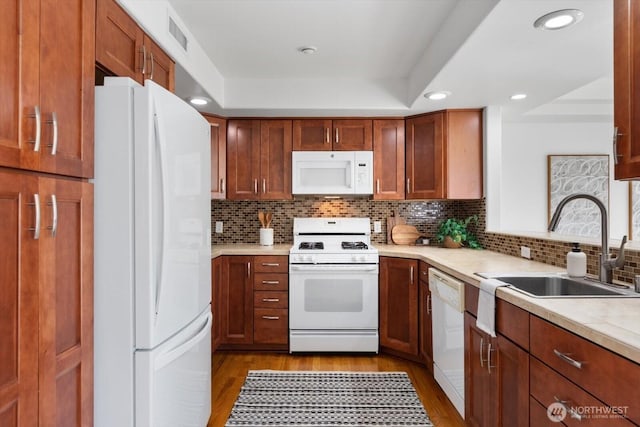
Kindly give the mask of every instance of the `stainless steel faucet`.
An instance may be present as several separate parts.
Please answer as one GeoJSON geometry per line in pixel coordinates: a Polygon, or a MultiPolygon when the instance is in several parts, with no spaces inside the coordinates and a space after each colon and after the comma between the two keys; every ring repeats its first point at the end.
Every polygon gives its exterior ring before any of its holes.
{"type": "Polygon", "coordinates": [[[596,204],[600,210],[601,216],[601,250],[600,259],[599,280],[605,283],[612,284],[613,273],[613,269],[623,267],[625,254],[624,247],[627,241],[627,236],[625,235],[622,240],[618,257],[614,257],[609,254],[608,223],[608,217],[606,209],[603,203],[597,198],[588,194],[574,194],[566,197],[558,204],[549,224],[548,231],[555,231],[560,220],[560,214],[566,204],[571,201],[577,199],[585,199],[590,200],[596,204]]]}

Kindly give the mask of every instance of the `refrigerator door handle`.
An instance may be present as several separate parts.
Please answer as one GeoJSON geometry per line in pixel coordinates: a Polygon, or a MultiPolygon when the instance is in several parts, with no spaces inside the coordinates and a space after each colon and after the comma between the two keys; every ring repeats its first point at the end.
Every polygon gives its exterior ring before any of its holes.
{"type": "Polygon", "coordinates": [[[157,319],[159,308],[162,289],[163,273],[163,267],[165,263],[164,257],[166,249],[166,216],[168,207],[166,201],[166,184],[167,180],[166,173],[166,169],[164,163],[164,155],[163,142],[161,136],[160,125],[157,110],[154,114],[154,133],[158,156],[158,164],[160,171],[159,175],[160,179],[160,187],[159,196],[161,199],[160,220],[161,224],[160,231],[161,229],[160,239],[161,243],[159,249],[160,252],[157,260],[156,271],[155,308],[155,314],[157,319]]]}
{"type": "Polygon", "coordinates": [[[191,336],[186,340],[178,344],[158,355],[159,356],[155,359],[154,366],[156,371],[169,364],[180,357],[201,342],[203,337],[208,333],[212,325],[212,314],[209,312],[206,317],[206,321],[203,327],[198,330],[195,335],[191,336]]]}

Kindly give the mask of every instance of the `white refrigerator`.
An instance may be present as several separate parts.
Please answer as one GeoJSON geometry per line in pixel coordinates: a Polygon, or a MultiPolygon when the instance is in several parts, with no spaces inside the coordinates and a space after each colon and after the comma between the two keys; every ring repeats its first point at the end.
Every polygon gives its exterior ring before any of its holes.
{"type": "Polygon", "coordinates": [[[128,78],[106,78],[104,85],[95,88],[95,242],[94,363],[94,414],[96,427],[205,427],[211,411],[211,323],[210,188],[210,127],[199,113],[175,95],[149,80],[142,86],[128,78]]]}

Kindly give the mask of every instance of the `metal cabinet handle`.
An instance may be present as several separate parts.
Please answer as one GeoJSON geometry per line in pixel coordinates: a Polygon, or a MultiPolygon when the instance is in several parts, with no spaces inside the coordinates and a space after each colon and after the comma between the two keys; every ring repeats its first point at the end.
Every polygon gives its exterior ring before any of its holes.
{"type": "Polygon", "coordinates": [[[277,281],[269,280],[264,280],[263,279],[262,284],[267,285],[277,285],[281,282],[277,281]]]}
{"type": "Polygon", "coordinates": [[[248,262],[247,265],[247,273],[248,271],[247,277],[250,277],[251,275],[251,262],[248,262]]]}
{"type": "Polygon", "coordinates": [[[426,304],[426,310],[428,315],[430,315],[432,311],[431,306],[431,294],[427,295],[426,304]]]}
{"type": "Polygon", "coordinates": [[[570,357],[569,358],[570,353],[563,353],[559,351],[556,349],[552,350],[556,356],[567,363],[574,367],[578,369],[582,369],[582,362],[577,361],[570,357]]]}
{"type": "Polygon", "coordinates": [[[380,181],[378,178],[376,181],[376,193],[379,194],[380,192],[380,181]]]}
{"type": "Polygon", "coordinates": [[[278,302],[281,300],[278,298],[263,298],[262,301],[265,302],[278,302]]]}
{"type": "Polygon", "coordinates": [[[406,183],[406,190],[407,194],[410,193],[410,178],[407,178],[406,183]]]}
{"type": "Polygon", "coordinates": [[[339,130],[337,127],[335,130],[335,143],[339,143],[339,130]]]}
{"type": "Polygon", "coordinates": [[[52,206],[52,225],[46,228],[50,230],[51,230],[51,236],[54,237],[56,236],[58,221],[58,215],[57,200],[56,195],[51,195],[51,201],[48,205],[52,206]]]}
{"type": "Polygon", "coordinates": [[[51,155],[56,155],[58,142],[58,123],[57,116],[56,112],[52,112],[51,115],[51,119],[47,120],[47,124],[51,124],[52,126],[52,143],[48,145],[51,149],[51,155]]]}
{"type": "Polygon", "coordinates": [[[262,316],[262,319],[267,320],[278,320],[281,318],[278,316],[262,316]]]}
{"type": "Polygon", "coordinates": [[[155,69],[154,56],[152,51],[149,52],[150,58],[151,70],[149,79],[153,80],[154,72],[155,69]]]}
{"type": "Polygon", "coordinates": [[[614,164],[618,165],[619,161],[618,158],[623,156],[619,154],[618,155],[617,145],[618,139],[619,137],[625,135],[623,134],[618,132],[619,127],[618,129],[617,125],[614,129],[613,138],[613,154],[614,164]]]}
{"type": "Polygon", "coordinates": [[[481,338],[480,341],[480,347],[479,351],[480,361],[480,366],[483,367],[484,367],[483,351],[484,345],[484,338],[481,338]]]}
{"type": "Polygon", "coordinates": [[[223,178],[220,179],[220,184],[221,192],[224,193],[225,191],[225,179],[223,178]]]}
{"type": "Polygon", "coordinates": [[[263,178],[262,183],[262,192],[265,193],[266,193],[266,179],[263,178]]]}
{"type": "Polygon", "coordinates": [[[39,194],[33,194],[33,203],[27,203],[27,205],[35,207],[35,224],[33,228],[28,228],[29,231],[34,231],[33,236],[34,240],[38,240],[40,236],[40,228],[41,216],[40,207],[39,194]]]}
{"type": "Polygon", "coordinates": [[[33,152],[38,152],[40,148],[41,140],[41,112],[39,106],[34,106],[34,113],[27,117],[35,119],[35,138],[29,142],[34,144],[33,152]]]}
{"type": "Polygon", "coordinates": [[[410,284],[413,284],[414,280],[414,267],[412,266],[410,266],[410,284]]]}
{"type": "Polygon", "coordinates": [[[140,52],[142,57],[141,66],[139,67],[143,77],[146,75],[146,62],[147,60],[146,49],[144,45],[142,45],[140,49],[140,52]]]}
{"type": "Polygon", "coordinates": [[[488,373],[491,374],[491,370],[492,368],[496,368],[496,365],[492,365],[491,358],[492,352],[494,352],[496,350],[492,348],[492,344],[490,342],[487,347],[487,365],[488,373]]]}
{"type": "Polygon", "coordinates": [[[278,263],[262,263],[262,266],[269,267],[278,267],[281,265],[278,263]]]}
{"type": "Polygon", "coordinates": [[[254,193],[258,194],[258,179],[254,179],[254,193]]]}
{"type": "Polygon", "coordinates": [[[568,414],[569,412],[570,417],[579,421],[582,421],[582,417],[571,405],[570,406],[571,402],[570,400],[565,400],[561,399],[554,395],[554,397],[555,401],[564,407],[567,412],[568,414]]]}
{"type": "Polygon", "coordinates": [[[330,129],[328,128],[326,128],[326,134],[325,143],[330,143],[330,129]]]}

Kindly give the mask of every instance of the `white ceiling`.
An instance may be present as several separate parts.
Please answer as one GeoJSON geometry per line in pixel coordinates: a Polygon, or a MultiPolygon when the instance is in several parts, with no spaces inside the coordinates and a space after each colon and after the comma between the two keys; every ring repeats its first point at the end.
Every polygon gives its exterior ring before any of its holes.
{"type": "MultiPolygon", "coordinates": [[[[506,116],[514,119],[541,120],[561,110],[565,116],[580,116],[596,120],[610,118],[612,97],[612,0],[169,0],[170,4],[224,80],[224,97],[207,110],[228,116],[273,116],[408,115],[441,109],[501,105],[506,116]],[[533,22],[542,14],[564,8],[578,8],[584,11],[584,19],[575,26],[560,31],[541,31],[533,28],[533,22]],[[430,90],[448,90],[453,95],[443,102],[428,101],[421,95],[430,90]],[[315,56],[298,53],[298,48],[308,45],[318,47],[315,56]],[[510,94],[524,91],[529,97],[520,102],[509,101],[510,94]],[[551,101],[553,108],[543,108],[551,101]]],[[[176,92],[184,98],[204,90],[186,69],[177,66],[176,92]]]]}

